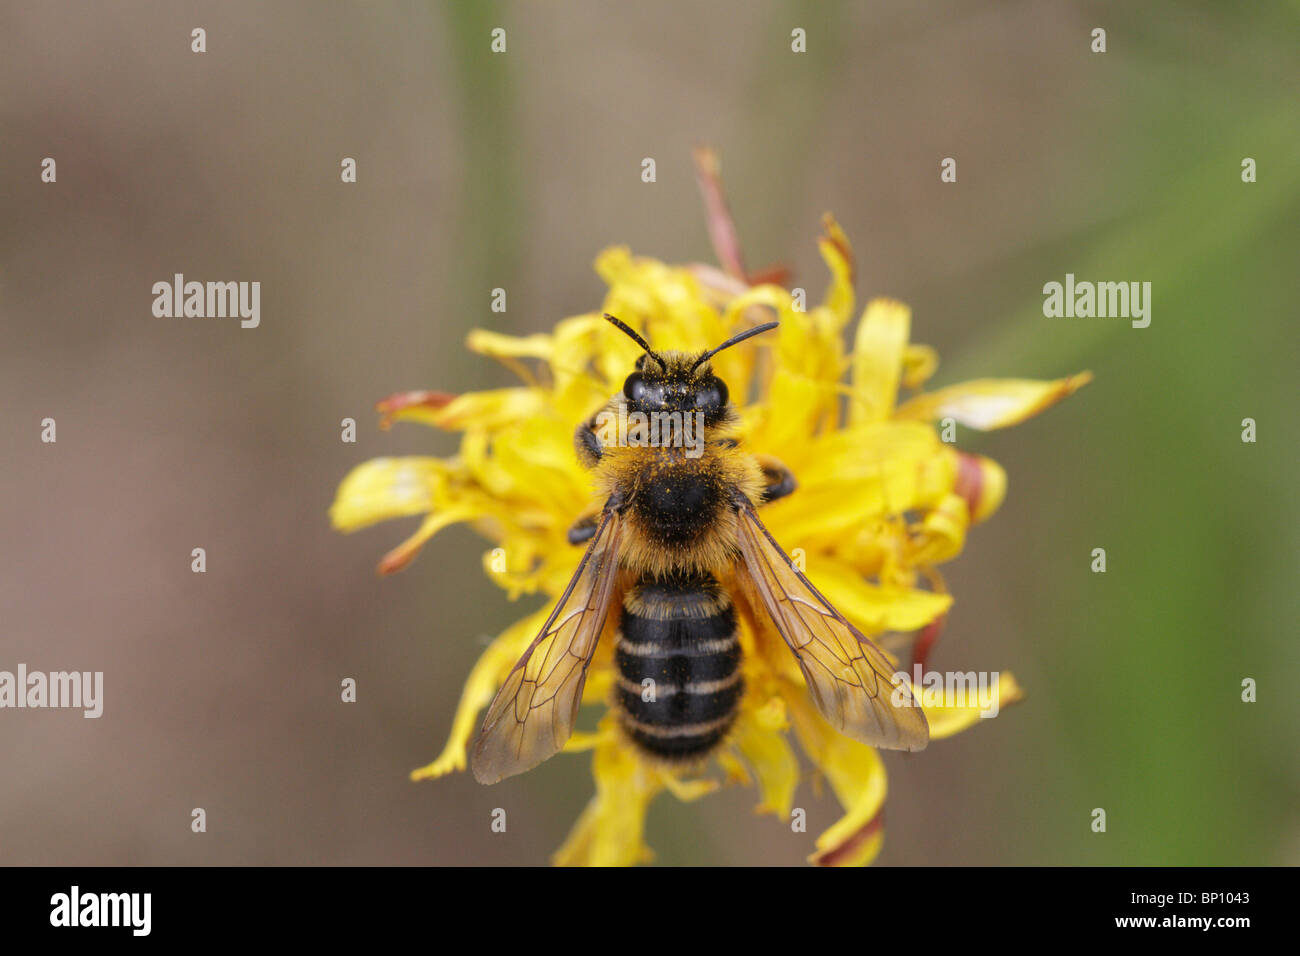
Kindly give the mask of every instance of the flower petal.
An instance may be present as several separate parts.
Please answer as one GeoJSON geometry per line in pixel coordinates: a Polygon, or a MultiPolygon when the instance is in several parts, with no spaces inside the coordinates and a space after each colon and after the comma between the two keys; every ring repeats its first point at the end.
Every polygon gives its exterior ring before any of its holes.
{"type": "Polygon", "coordinates": [[[431,404],[426,402],[410,403],[395,407],[390,405],[391,399],[379,404],[379,409],[384,415],[384,422],[411,421],[434,426],[446,430],[461,430],[471,427],[493,428],[503,426],[545,412],[546,396],[541,389],[529,387],[517,387],[460,394],[443,404],[431,404]]]}
{"type": "Polygon", "coordinates": [[[528,645],[544,625],[552,609],[548,606],[514,623],[493,641],[479,658],[472,669],[458,704],[447,743],[439,757],[429,764],[410,773],[412,781],[436,778],[451,772],[465,770],[467,763],[467,746],[477,726],[479,712],[489,704],[505,677],[528,645]]]}
{"type": "Polygon", "coordinates": [[[909,561],[912,566],[922,566],[938,564],[949,560],[960,553],[964,544],[967,528],[971,520],[966,500],[957,493],[945,496],[933,509],[925,513],[919,528],[913,534],[909,561]]]}
{"type": "Polygon", "coordinates": [[[1005,497],[1007,481],[1005,470],[995,461],[984,456],[967,453],[958,453],[958,469],[953,490],[966,501],[972,524],[984,521],[996,511],[1005,497]]]}
{"type": "Polygon", "coordinates": [[[811,441],[793,436],[785,443],[763,443],[762,448],[782,448],[781,458],[793,468],[800,486],[798,492],[765,508],[765,519],[777,539],[787,548],[801,547],[810,553],[819,546],[833,547],[881,516],[934,507],[950,490],[958,462],[950,447],[940,442],[932,427],[915,422],[884,422],[835,432],[811,441]]]}
{"type": "MultiPolygon", "coordinates": [[[[756,779],[761,800],[755,812],[774,814],[782,818],[789,818],[799,775],[798,763],[781,725],[774,725],[769,714],[756,713],[750,710],[742,710],[731,736],[731,740],[756,779]]],[[[781,724],[785,724],[784,709],[780,697],[774,697],[759,711],[768,711],[771,704],[775,704],[780,713],[781,724]]]]}
{"type": "Polygon", "coordinates": [[[681,802],[693,802],[717,791],[721,785],[718,780],[710,778],[701,778],[690,780],[681,779],[673,769],[658,769],[659,780],[670,793],[681,802]]]}
{"type": "Polygon", "coordinates": [[[393,574],[405,569],[418,555],[426,542],[442,529],[454,524],[475,519],[482,513],[477,510],[466,506],[454,506],[428,514],[415,533],[385,555],[380,561],[377,567],[377,573],[382,576],[393,574]]]}
{"type": "Polygon", "coordinates": [[[732,276],[743,279],[746,272],[735,223],[727,205],[721,182],[720,164],[716,151],[707,147],[697,147],[693,152],[697,181],[705,209],[706,220],[709,236],[720,265],[732,276]]]}
{"type": "Polygon", "coordinates": [[[836,328],[842,328],[849,320],[853,311],[855,299],[853,286],[855,269],[854,255],[847,237],[832,215],[828,213],[822,217],[823,236],[818,243],[821,255],[831,273],[831,282],[824,297],[823,306],[834,316],[836,328]]]}
{"type": "Polygon", "coordinates": [[[846,811],[845,815],[816,839],[817,851],[808,860],[816,865],[866,865],[876,856],[883,841],[880,817],[887,791],[887,778],[882,761],[874,749],[837,733],[817,715],[804,694],[786,696],[791,704],[791,719],[805,752],[825,775],[839,801],[846,811]]]}
{"type": "Polygon", "coordinates": [[[790,449],[806,447],[814,437],[829,402],[838,402],[838,397],[812,378],[794,373],[782,365],[773,373],[767,387],[767,401],[746,412],[744,419],[755,448],[780,449],[788,455],[790,449]]]}
{"type": "Polygon", "coordinates": [[[376,409],[380,414],[379,426],[381,430],[389,430],[394,420],[400,418],[423,422],[421,417],[444,407],[458,396],[453,393],[438,391],[418,390],[396,393],[376,403],[376,409]]]}
{"type": "Polygon", "coordinates": [[[807,859],[816,866],[833,866],[838,867],[865,866],[871,863],[879,853],[884,839],[883,806],[873,819],[858,825],[856,819],[849,825],[847,816],[817,839],[819,849],[807,859]]]}
{"type": "Polygon", "coordinates": [[[1025,693],[1011,673],[1000,673],[988,688],[987,706],[982,706],[978,700],[969,700],[953,703],[931,703],[926,700],[925,686],[916,689],[929,723],[931,740],[949,737],[970,727],[984,719],[991,719],[1003,708],[1023,699],[1025,693]],[[984,718],[986,712],[990,717],[984,718]]]}
{"type": "Polygon", "coordinates": [[[855,424],[872,421],[881,421],[889,417],[894,408],[910,330],[910,309],[900,301],[884,298],[870,300],[858,327],[852,360],[853,378],[853,392],[850,401],[850,423],[855,424]]]}
{"type": "Polygon", "coordinates": [[[898,408],[896,417],[923,420],[938,420],[949,416],[959,423],[980,430],[989,430],[1015,425],[1037,414],[1076,391],[1092,380],[1092,374],[1086,371],[1069,377],[1052,381],[1013,379],[982,379],[952,386],[917,396],[898,408]]]}
{"type": "Polygon", "coordinates": [[[625,866],[650,861],[654,856],[643,840],[645,818],[649,803],[663,786],[658,774],[637,759],[633,751],[611,735],[607,742],[596,747],[593,759],[593,773],[596,784],[596,792],[563,844],[551,858],[556,866],[625,866]]]}
{"type": "Polygon", "coordinates": [[[437,458],[414,456],[375,458],[354,467],[341,482],[329,512],[332,525],[338,531],[351,532],[385,520],[425,513],[433,507],[435,490],[445,474],[445,464],[437,458]]]}
{"type": "Polygon", "coordinates": [[[466,342],[468,348],[472,351],[495,358],[534,358],[550,361],[554,354],[554,343],[551,335],[541,333],[525,336],[514,336],[482,329],[472,329],[468,335],[466,342]]]}
{"type": "Polygon", "coordinates": [[[948,610],[952,602],[951,596],[920,589],[875,584],[865,581],[857,570],[829,556],[810,556],[806,573],[831,604],[868,636],[888,630],[911,631],[923,627],[948,610]]]}
{"type": "Polygon", "coordinates": [[[930,346],[919,344],[909,344],[904,351],[903,357],[902,384],[909,389],[919,388],[931,377],[938,366],[939,360],[937,352],[930,346]]]}

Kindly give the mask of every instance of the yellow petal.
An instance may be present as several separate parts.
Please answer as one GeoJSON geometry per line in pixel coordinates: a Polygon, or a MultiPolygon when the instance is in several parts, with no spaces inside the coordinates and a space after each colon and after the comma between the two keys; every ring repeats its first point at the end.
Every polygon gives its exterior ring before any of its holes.
{"type": "Polygon", "coordinates": [[[476,729],[479,712],[489,704],[504,679],[533,638],[539,633],[552,609],[548,606],[510,626],[491,643],[472,668],[458,704],[447,743],[439,757],[429,764],[410,773],[412,781],[436,778],[453,771],[465,770],[467,760],[467,746],[476,729]]]}
{"type": "Polygon", "coordinates": [[[718,790],[720,785],[719,781],[712,779],[704,778],[692,780],[684,780],[678,777],[675,771],[662,768],[659,772],[660,783],[675,797],[682,802],[693,802],[718,790]]]}
{"type": "Polygon", "coordinates": [[[332,525],[338,531],[351,532],[385,520],[425,513],[433,507],[434,492],[446,470],[445,464],[437,458],[414,456],[372,459],[354,467],[341,482],[329,512],[332,525]]]}
{"type": "Polygon", "coordinates": [[[432,424],[427,417],[445,406],[457,397],[454,393],[426,390],[416,390],[396,393],[376,403],[376,409],[380,414],[379,427],[383,430],[388,430],[394,421],[399,419],[417,421],[427,424],[432,424]]]}
{"type": "Polygon", "coordinates": [[[572,425],[551,419],[533,419],[522,423],[510,433],[509,439],[493,442],[491,455],[484,459],[478,473],[487,490],[499,500],[507,502],[516,510],[535,510],[538,514],[534,521],[567,526],[590,501],[592,492],[590,476],[577,462],[572,443],[572,425]]]}
{"type": "Polygon", "coordinates": [[[883,839],[880,818],[887,792],[887,779],[883,764],[875,750],[836,732],[815,713],[805,697],[786,697],[790,701],[792,722],[808,756],[824,774],[846,814],[816,839],[817,852],[809,857],[810,862],[820,865],[848,866],[868,864],[878,852],[883,839]]]}
{"type": "Polygon", "coordinates": [[[980,430],[988,430],[1015,425],[1037,414],[1076,391],[1092,379],[1092,374],[1086,371],[1069,377],[1052,381],[1012,379],[983,379],[952,386],[918,396],[903,404],[897,411],[897,417],[921,420],[938,420],[949,417],[961,424],[980,430]]]}
{"type": "MultiPolygon", "coordinates": [[[[782,818],[789,818],[799,775],[797,761],[782,729],[770,726],[770,720],[759,718],[751,711],[743,710],[731,735],[732,742],[756,778],[761,800],[755,812],[774,814],[782,818]]],[[[780,697],[771,698],[780,707],[780,697]]]]}
{"type": "MultiPolygon", "coordinates": [[[[558,411],[560,398],[574,388],[594,389],[607,399],[612,386],[621,384],[640,351],[634,343],[604,320],[602,313],[596,312],[566,318],[555,327],[553,335],[554,356],[550,365],[554,377],[558,411]],[[591,370],[594,363],[596,373],[594,377],[591,370]]],[[[578,413],[578,417],[590,414],[595,407],[587,407],[578,413]]]]}
{"type": "Polygon", "coordinates": [[[597,791],[563,844],[551,859],[556,866],[625,866],[650,861],[654,856],[643,840],[645,817],[648,805],[661,788],[659,775],[639,761],[632,750],[611,737],[607,742],[597,747],[592,761],[597,791]]]}
{"type": "Polygon", "coordinates": [[[473,520],[482,513],[476,509],[468,506],[452,506],[427,515],[416,532],[382,557],[376,570],[379,575],[389,575],[403,570],[416,558],[426,542],[442,529],[453,524],[473,520]]]}
{"type": "Polygon", "coordinates": [[[932,347],[919,344],[909,344],[904,351],[903,358],[902,384],[910,389],[917,389],[929,379],[937,368],[939,360],[938,354],[932,347]]]}
{"type": "MultiPolygon", "coordinates": [[[[809,312],[789,311],[781,314],[781,327],[775,332],[775,358],[778,372],[813,379],[828,396],[833,396],[835,387],[842,372],[840,364],[843,347],[838,330],[827,329],[822,323],[832,315],[829,309],[819,308],[809,312]]],[[[769,337],[764,345],[770,345],[773,340],[769,337]]]]}
{"type": "MultiPolygon", "coordinates": [[[[819,438],[807,448],[807,460],[803,461],[798,475],[801,485],[813,485],[838,480],[856,482],[905,481],[906,486],[898,489],[901,499],[895,499],[891,488],[889,505],[893,511],[905,510],[916,503],[908,496],[916,480],[915,468],[929,464],[930,459],[947,455],[952,447],[940,442],[932,427],[916,422],[889,421],[836,431],[819,438]]],[[[772,446],[773,453],[786,461],[790,460],[776,450],[781,446],[772,446]]]]}
{"type": "Polygon", "coordinates": [[[921,628],[949,609],[952,602],[952,596],[914,588],[872,584],[864,580],[857,570],[833,558],[819,555],[808,555],[806,571],[808,577],[832,605],[867,635],[887,630],[910,631],[921,628]]]}
{"type": "MultiPolygon", "coordinates": [[[[774,285],[762,285],[751,288],[731,301],[721,315],[715,339],[706,340],[701,345],[709,347],[719,344],[723,339],[743,329],[773,318],[773,312],[778,321],[786,322],[794,315],[790,293],[774,285]]],[[[759,355],[771,350],[771,332],[721,352],[710,363],[717,375],[727,383],[732,394],[738,398],[749,393],[751,375],[759,355]]]]}
{"type": "Polygon", "coordinates": [[[421,403],[386,409],[381,402],[381,410],[385,415],[385,421],[413,421],[447,430],[460,430],[474,426],[485,428],[500,427],[543,412],[546,405],[545,391],[530,386],[465,393],[454,397],[440,406],[421,403]]]}
{"type": "MultiPolygon", "coordinates": [[[[603,667],[593,666],[589,668],[586,682],[583,691],[583,705],[597,704],[608,701],[613,692],[616,676],[613,668],[607,665],[603,667]]],[[[601,647],[607,647],[612,641],[608,640],[601,642],[601,647]]]]}
{"type": "Polygon", "coordinates": [[[755,448],[763,450],[779,450],[783,453],[808,444],[817,430],[828,401],[838,401],[837,397],[820,383],[806,376],[795,373],[784,367],[778,367],[768,385],[766,400],[751,416],[751,435],[755,448]]]}
{"type": "Polygon", "coordinates": [[[770,442],[767,434],[753,443],[756,450],[780,449],[778,456],[793,467],[800,485],[798,492],[765,508],[765,520],[780,543],[788,549],[802,547],[810,554],[816,547],[834,543],[860,530],[870,520],[888,514],[933,507],[950,489],[958,464],[950,446],[942,444],[931,427],[917,422],[884,422],[831,433],[813,440],[770,442]]]}
{"type": "Polygon", "coordinates": [[[853,375],[853,391],[850,403],[850,422],[854,424],[887,419],[893,410],[902,373],[904,352],[908,342],[910,326],[910,309],[902,303],[891,299],[879,298],[869,302],[858,327],[852,361],[853,375]]]}
{"type": "Polygon", "coordinates": [[[540,333],[522,337],[504,334],[481,329],[473,329],[467,337],[467,346],[471,351],[497,358],[535,358],[549,361],[554,353],[552,336],[540,333]]]}
{"type": "Polygon", "coordinates": [[[924,684],[918,688],[914,685],[929,723],[931,740],[949,737],[978,723],[983,719],[993,719],[1002,709],[1023,699],[1025,693],[1011,673],[1002,673],[986,687],[986,699],[981,703],[976,692],[952,695],[944,694],[944,703],[933,703],[926,698],[937,696],[938,691],[928,691],[924,684]]]}
{"type": "Polygon", "coordinates": [[[569,753],[589,751],[594,749],[608,739],[608,734],[600,732],[592,732],[574,731],[561,747],[562,752],[569,753]]]}
{"type": "Polygon", "coordinates": [[[835,219],[828,212],[822,219],[824,235],[818,242],[820,253],[831,273],[831,281],[822,304],[835,318],[835,327],[840,328],[850,320],[854,305],[854,292],[853,288],[855,264],[852,249],[847,237],[835,219]]]}
{"type": "Polygon", "coordinates": [[[716,752],[714,756],[715,761],[724,774],[724,784],[734,784],[747,787],[753,784],[753,778],[744,763],[734,750],[723,749],[716,752]]]}
{"type": "Polygon", "coordinates": [[[944,497],[935,507],[924,515],[919,528],[914,532],[909,563],[914,566],[933,565],[947,561],[959,554],[964,544],[967,527],[971,520],[966,500],[960,494],[951,494],[944,497]]]}
{"type": "Polygon", "coordinates": [[[808,862],[818,866],[857,867],[869,865],[880,852],[884,837],[882,812],[878,812],[876,816],[864,822],[858,822],[859,814],[850,814],[820,836],[817,841],[818,850],[808,857],[808,862]]]}
{"type": "Polygon", "coordinates": [[[996,511],[1005,497],[1007,482],[1005,470],[995,461],[984,456],[967,453],[958,453],[958,467],[953,490],[966,501],[972,524],[984,521],[996,511]]]}

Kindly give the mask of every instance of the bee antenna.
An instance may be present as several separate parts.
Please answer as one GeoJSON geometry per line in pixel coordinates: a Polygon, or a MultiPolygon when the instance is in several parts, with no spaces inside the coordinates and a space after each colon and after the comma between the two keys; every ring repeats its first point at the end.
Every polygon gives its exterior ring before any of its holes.
{"type": "Polygon", "coordinates": [[[691,371],[716,354],[751,337],[778,327],[779,322],[773,321],[749,329],[735,335],[718,346],[702,354],[691,367],[691,371]]]}
{"type": "Polygon", "coordinates": [[[635,341],[646,353],[666,369],[666,365],[664,361],[657,353],[653,351],[643,337],[621,320],[608,313],[604,313],[604,318],[622,331],[635,341]]]}

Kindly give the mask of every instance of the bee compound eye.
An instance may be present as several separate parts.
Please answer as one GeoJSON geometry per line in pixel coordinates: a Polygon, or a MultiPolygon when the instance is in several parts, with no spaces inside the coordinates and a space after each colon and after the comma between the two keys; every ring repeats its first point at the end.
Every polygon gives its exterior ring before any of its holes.
{"type": "Polygon", "coordinates": [[[625,381],[623,388],[623,392],[626,398],[631,401],[638,402],[645,398],[647,388],[643,377],[639,372],[635,372],[629,375],[625,381]]]}
{"type": "Polygon", "coordinates": [[[701,409],[706,410],[720,409],[728,403],[728,389],[724,382],[717,378],[713,378],[706,382],[696,393],[696,406],[701,409]]]}

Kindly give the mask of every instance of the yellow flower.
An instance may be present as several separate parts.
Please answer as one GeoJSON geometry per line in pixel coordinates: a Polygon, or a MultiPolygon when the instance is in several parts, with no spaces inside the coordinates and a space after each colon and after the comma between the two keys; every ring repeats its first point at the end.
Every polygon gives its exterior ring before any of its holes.
{"type": "MultiPolygon", "coordinates": [[[[959,452],[935,430],[946,418],[975,429],[1005,428],[1036,414],[1089,381],[1087,373],[1056,381],[984,380],[916,394],[938,364],[934,350],[910,342],[910,311],[887,298],[868,301],[846,350],[843,335],[855,316],[854,261],[847,238],[828,215],[819,247],[831,277],[821,304],[805,310],[788,289],[745,279],[707,153],[700,158],[710,222],[725,270],[702,265],[673,266],[614,247],[599,254],[594,267],[609,288],[600,310],[562,320],[550,333],[516,337],[484,331],[470,333],[468,347],[519,370],[521,386],[457,396],[430,392],[398,394],[378,404],[383,424],[409,420],[463,433],[458,456],[380,458],[358,465],[342,482],[330,513],[335,528],[349,532],[389,518],[424,515],[417,532],[381,560],[381,574],[404,568],[438,529],[468,521],[493,543],[483,554],[484,570],[512,597],[537,593],[559,598],[584,550],[569,544],[565,533],[577,516],[598,506],[590,476],[575,459],[572,430],[617,392],[639,354],[638,346],[601,318],[609,311],[642,333],[656,349],[702,350],[763,319],[779,318],[780,330],[719,353],[712,362],[740,411],[742,448],[779,458],[797,476],[798,492],[762,507],[763,521],[836,609],[893,656],[924,665],[952,600],[936,567],[961,552],[969,527],[994,513],[1006,490],[1005,472],[986,457],[959,452]]],[[[886,775],[876,750],[833,731],[811,702],[796,661],[769,624],[741,613],[744,692],[735,726],[706,769],[690,772],[649,762],[627,745],[607,712],[592,732],[573,734],[565,751],[591,750],[597,792],[554,859],[557,864],[626,865],[651,859],[642,836],[647,806],[662,791],[690,801],[730,782],[757,786],[759,811],[789,820],[799,776],[792,736],[845,809],[843,817],[818,837],[811,862],[828,865],[867,864],[881,848],[886,775]]],[[[489,646],[469,675],[442,755],[411,775],[417,781],[464,769],[480,713],[548,617],[550,604],[512,625],[489,646]]],[[[918,693],[935,740],[977,724],[986,705],[918,693]]],[[[607,706],[615,676],[608,634],[589,668],[583,705],[607,706]]],[[[1015,679],[1005,672],[991,689],[993,712],[1023,696],[1015,679]]]]}

